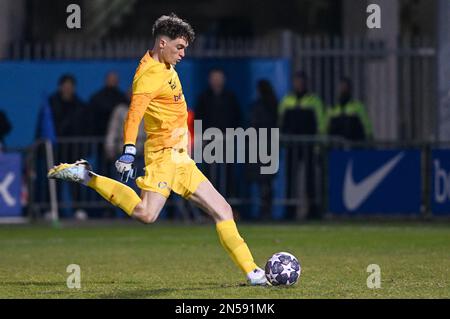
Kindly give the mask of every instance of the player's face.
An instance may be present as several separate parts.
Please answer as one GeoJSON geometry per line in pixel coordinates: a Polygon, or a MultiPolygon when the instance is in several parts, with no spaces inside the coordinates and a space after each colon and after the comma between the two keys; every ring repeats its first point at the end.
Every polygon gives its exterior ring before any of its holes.
{"type": "Polygon", "coordinates": [[[164,61],[172,65],[175,65],[183,59],[185,55],[185,51],[188,46],[188,45],[187,41],[183,38],[179,38],[172,40],[171,40],[167,38],[164,40],[163,46],[163,50],[162,50],[164,61]]]}

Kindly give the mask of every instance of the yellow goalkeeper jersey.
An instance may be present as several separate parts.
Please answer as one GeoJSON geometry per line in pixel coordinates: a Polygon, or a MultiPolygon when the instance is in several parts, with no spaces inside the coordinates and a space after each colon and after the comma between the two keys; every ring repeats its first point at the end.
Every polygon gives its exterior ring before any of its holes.
{"type": "Polygon", "coordinates": [[[187,138],[188,134],[187,123],[188,112],[187,111],[187,106],[180,81],[177,73],[172,65],[161,63],[153,59],[149,50],[141,60],[136,72],[133,80],[132,97],[130,107],[124,125],[124,144],[135,144],[140,123],[144,118],[144,127],[147,135],[146,148],[147,151],[156,151],[170,147],[187,149],[187,138]]]}

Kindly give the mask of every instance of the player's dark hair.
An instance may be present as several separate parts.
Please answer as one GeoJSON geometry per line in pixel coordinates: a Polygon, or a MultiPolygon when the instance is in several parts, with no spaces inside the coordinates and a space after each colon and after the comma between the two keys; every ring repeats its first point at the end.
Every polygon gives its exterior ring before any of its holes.
{"type": "Polygon", "coordinates": [[[183,38],[189,43],[193,42],[195,38],[195,34],[193,29],[189,23],[180,18],[176,14],[172,13],[168,16],[164,15],[157,19],[153,26],[152,32],[155,39],[156,38],[163,35],[168,37],[173,40],[179,38],[183,38]]]}

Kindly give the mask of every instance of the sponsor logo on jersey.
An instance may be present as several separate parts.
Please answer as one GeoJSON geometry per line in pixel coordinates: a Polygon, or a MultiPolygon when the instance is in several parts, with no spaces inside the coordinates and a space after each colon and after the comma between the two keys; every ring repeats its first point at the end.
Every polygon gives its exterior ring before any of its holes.
{"type": "Polygon", "coordinates": [[[181,100],[183,96],[183,94],[181,91],[178,95],[174,95],[174,101],[177,102],[181,100]]]}

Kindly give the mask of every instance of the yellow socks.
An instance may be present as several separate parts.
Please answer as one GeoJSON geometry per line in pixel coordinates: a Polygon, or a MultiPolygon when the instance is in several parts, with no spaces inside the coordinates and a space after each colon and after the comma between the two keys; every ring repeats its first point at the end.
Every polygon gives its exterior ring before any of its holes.
{"type": "Polygon", "coordinates": [[[108,201],[114,205],[119,207],[123,210],[130,216],[131,216],[137,204],[141,202],[141,198],[135,193],[135,191],[126,185],[112,179],[103,176],[95,175],[90,180],[87,185],[88,186],[93,189],[108,201]]]}
{"type": "Polygon", "coordinates": [[[247,245],[243,239],[239,234],[234,220],[226,220],[228,221],[223,221],[216,224],[216,227],[220,241],[225,250],[227,251],[231,258],[242,271],[247,274],[257,268],[250,251],[247,245]]]}

